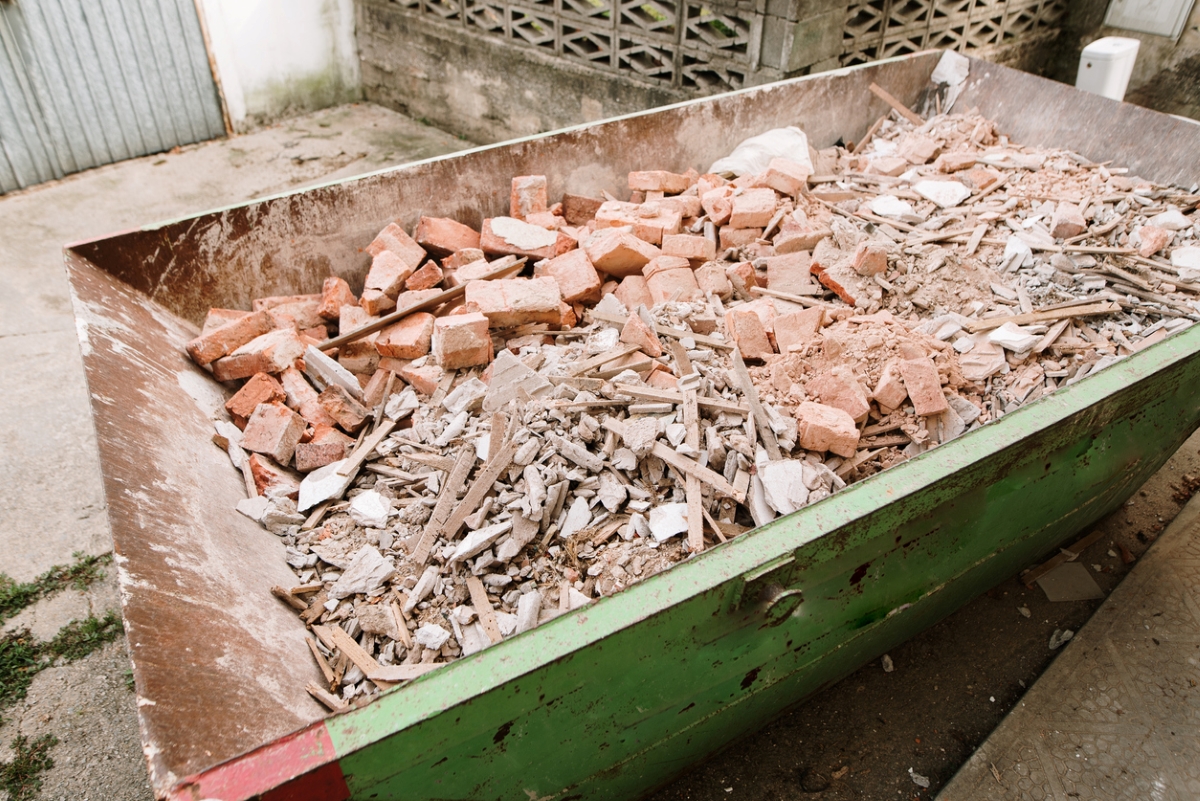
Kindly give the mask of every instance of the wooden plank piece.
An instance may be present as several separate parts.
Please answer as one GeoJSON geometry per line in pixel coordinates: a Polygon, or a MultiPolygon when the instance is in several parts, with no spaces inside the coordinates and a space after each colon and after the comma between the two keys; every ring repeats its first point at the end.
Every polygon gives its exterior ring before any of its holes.
{"type": "Polygon", "coordinates": [[[335,695],[321,687],[313,683],[308,683],[305,688],[310,695],[333,712],[338,713],[347,711],[350,707],[335,695]]]}
{"type": "MultiPolygon", "coordinates": [[[[685,482],[685,495],[687,506],[688,532],[688,546],[691,553],[699,553],[704,549],[702,505],[703,497],[699,478],[693,474],[687,474],[685,482]]],[[[699,430],[699,417],[696,389],[700,382],[700,375],[690,372],[678,381],[684,399],[683,408],[683,421],[687,430],[685,440],[688,446],[698,451],[700,443],[699,430]]]]}
{"type": "Polygon", "coordinates": [[[924,124],[925,120],[905,106],[896,98],[877,84],[872,82],[869,87],[870,91],[889,105],[894,110],[903,117],[915,125],[920,126],[924,124]]]}
{"type": "Polygon", "coordinates": [[[738,348],[734,348],[732,356],[734,374],[748,402],[769,457],[773,461],[777,461],[783,458],[776,438],[770,426],[770,421],[764,409],[759,401],[758,394],[738,348]]]}
{"type": "Polygon", "coordinates": [[[1084,306],[1079,306],[1055,310],[1036,311],[1031,313],[988,318],[970,321],[965,327],[969,332],[974,333],[994,329],[1010,322],[1016,325],[1026,325],[1042,322],[1055,321],[1065,318],[1081,317],[1112,313],[1119,310],[1119,305],[1105,302],[1084,306]]]}
{"type": "MultiPolygon", "coordinates": [[[[652,453],[684,474],[696,476],[722,494],[733,498],[741,504],[745,499],[745,490],[739,491],[719,474],[680,454],[659,440],[654,446],[652,453]]],[[[624,424],[612,418],[606,418],[602,424],[606,429],[623,436],[624,424]]]]}
{"type": "Polygon", "coordinates": [[[568,370],[568,375],[573,377],[582,375],[606,363],[630,354],[638,350],[638,346],[634,344],[622,343],[617,348],[585,360],[575,365],[568,370]]]}
{"type": "MultiPolygon", "coordinates": [[[[729,350],[733,347],[730,343],[704,335],[656,324],[654,328],[656,333],[663,336],[667,336],[679,339],[690,338],[698,343],[711,347],[729,350]]],[[[600,312],[595,309],[585,311],[585,316],[591,319],[623,326],[627,322],[628,316],[600,312]]]]}
{"type": "Polygon", "coordinates": [[[343,466],[338,469],[337,474],[343,476],[349,476],[356,472],[365,460],[373,453],[375,449],[391,432],[398,423],[392,420],[387,420],[363,440],[360,446],[355,449],[347,459],[343,466]]]}
{"type": "Polygon", "coordinates": [[[332,668],[326,659],[320,652],[314,640],[306,636],[305,640],[327,683],[332,686],[334,679],[334,673],[332,668]]]}
{"type": "MultiPolygon", "coordinates": [[[[671,390],[665,390],[642,386],[626,385],[614,386],[608,394],[632,396],[638,398],[676,404],[680,404],[684,400],[682,394],[671,390]]],[[[720,398],[713,398],[698,396],[696,401],[700,407],[743,415],[747,415],[751,412],[748,406],[720,398]]]]}
{"type": "Polygon", "coordinates": [[[1083,551],[1104,536],[1102,531],[1096,530],[1077,541],[1068,548],[1061,549],[1060,553],[1051,558],[1042,564],[1022,574],[1021,579],[1027,588],[1031,589],[1038,578],[1043,576],[1066,561],[1073,560],[1079,557],[1083,551]]]}
{"type": "Polygon", "coordinates": [[[510,441],[502,449],[494,461],[490,461],[479,474],[463,499],[456,507],[442,529],[442,533],[448,538],[455,537],[469,515],[476,510],[502,472],[508,468],[516,453],[518,446],[510,441]]]}
{"type": "Polygon", "coordinates": [[[437,501],[412,557],[416,564],[422,566],[427,562],[433,546],[444,524],[450,517],[458,501],[458,493],[464,484],[475,461],[475,451],[473,445],[467,445],[462,447],[443,485],[437,501]]]}
{"type": "Polygon", "coordinates": [[[494,643],[500,643],[503,638],[499,628],[496,616],[487,595],[486,589],[481,580],[476,576],[469,576],[466,580],[473,606],[482,626],[490,640],[494,643]]]}

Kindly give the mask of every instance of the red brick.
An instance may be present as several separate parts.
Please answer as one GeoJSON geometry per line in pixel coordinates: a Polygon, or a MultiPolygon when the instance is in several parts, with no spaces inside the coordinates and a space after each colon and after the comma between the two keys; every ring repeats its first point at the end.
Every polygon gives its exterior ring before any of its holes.
{"type": "Polygon", "coordinates": [[[306,428],[304,420],[290,409],[281,403],[262,403],[255,409],[246,426],[242,446],[247,450],[267,455],[281,464],[286,465],[291,461],[295,448],[306,428]]]}
{"type": "Polygon", "coordinates": [[[695,276],[700,290],[704,293],[710,293],[724,300],[729,300],[732,295],[733,288],[726,273],[726,263],[717,261],[708,261],[695,270],[695,276]]]}
{"type": "Polygon", "coordinates": [[[773,189],[760,188],[745,190],[740,194],[733,197],[732,212],[729,221],[729,225],[734,228],[752,229],[765,227],[774,215],[777,207],[777,197],[773,189]]]}
{"type": "Polygon", "coordinates": [[[400,257],[390,251],[384,251],[374,258],[373,262],[364,282],[364,290],[370,289],[377,290],[393,299],[398,295],[407,279],[412,275],[416,268],[403,261],[400,257]]]}
{"type": "MultiPolygon", "coordinates": [[[[411,290],[400,293],[396,300],[396,305],[397,309],[404,309],[411,308],[441,294],[442,290],[437,288],[432,289],[418,290],[411,290]]],[[[445,309],[445,306],[439,308],[445,309]]]]}
{"type": "Polygon", "coordinates": [[[442,260],[442,266],[444,270],[453,271],[459,270],[466,265],[485,259],[485,253],[476,247],[461,250],[448,256],[442,260]]]}
{"type": "Polygon", "coordinates": [[[913,165],[923,165],[928,163],[939,155],[941,149],[939,144],[931,138],[918,134],[909,134],[902,140],[898,149],[898,155],[913,165]]]}
{"type": "Polygon", "coordinates": [[[640,350],[648,356],[653,357],[661,356],[664,352],[660,341],[657,335],[641,318],[636,312],[631,311],[620,335],[620,341],[629,344],[638,346],[640,350]]]}
{"type": "Polygon", "coordinates": [[[910,166],[906,159],[896,156],[886,156],[872,159],[868,162],[865,172],[869,174],[884,175],[894,177],[898,176],[905,172],[910,166]]]}
{"type": "Polygon", "coordinates": [[[734,292],[745,297],[751,297],[749,290],[757,286],[757,280],[756,273],[751,263],[746,260],[726,267],[726,275],[731,283],[734,292]]]}
{"type": "Polygon", "coordinates": [[[416,359],[427,354],[430,349],[435,318],[431,313],[419,312],[408,316],[395,324],[381,331],[375,341],[374,346],[382,356],[399,359],[416,359]]]}
{"type": "Polygon", "coordinates": [[[487,317],[492,328],[505,328],[534,323],[558,323],[561,318],[560,304],[562,300],[557,283],[552,277],[545,276],[531,279],[523,278],[483,281],[470,281],[466,287],[466,303],[475,305],[487,317]]]}
{"type": "Polygon", "coordinates": [[[800,446],[807,450],[818,452],[829,451],[846,458],[854,456],[859,438],[859,433],[853,419],[844,411],[817,403],[806,401],[801,403],[796,413],[800,446]]]}
{"type": "Polygon", "coordinates": [[[1172,232],[1157,226],[1144,225],[1137,228],[1140,240],[1139,253],[1143,258],[1147,258],[1159,252],[1169,244],[1173,236],[1172,232]]]}
{"type": "Polygon", "coordinates": [[[370,411],[353,397],[341,385],[331,384],[319,394],[319,402],[328,414],[347,432],[354,433],[362,426],[370,411]]]}
{"type": "Polygon", "coordinates": [[[908,392],[904,384],[900,371],[901,359],[897,357],[891,359],[885,364],[873,393],[873,398],[880,407],[881,411],[888,413],[898,408],[908,396],[908,392]]]}
{"type": "Polygon", "coordinates": [[[1002,174],[997,171],[983,167],[975,167],[967,170],[958,176],[958,180],[962,181],[966,186],[976,192],[983,191],[1002,178],[1002,174]]]}
{"type": "Polygon", "coordinates": [[[692,176],[664,171],[636,171],[628,173],[628,183],[631,190],[646,192],[662,192],[668,194],[678,194],[687,190],[695,180],[692,176]]]}
{"type": "MultiPolygon", "coordinates": [[[[492,358],[492,344],[488,329],[489,319],[481,313],[466,313],[440,318],[435,321],[432,343],[432,353],[438,365],[444,369],[455,369],[488,364],[492,358]]],[[[557,315],[558,308],[556,303],[554,309],[557,315]]]]}
{"type": "Polygon", "coordinates": [[[766,258],[767,287],[774,291],[802,295],[813,286],[811,268],[811,259],[808,252],[800,251],[766,258]]]}
{"type": "Polygon", "coordinates": [[[572,328],[577,324],[579,317],[576,311],[576,307],[564,301],[560,303],[560,321],[559,323],[560,329],[568,329],[572,328]]]}
{"type": "Polygon", "coordinates": [[[562,216],[568,224],[575,226],[585,225],[594,218],[603,201],[599,199],[583,196],[568,194],[564,194],[562,198],[562,216]]]}
{"type": "Polygon", "coordinates": [[[1074,204],[1064,201],[1059,201],[1056,206],[1050,225],[1051,235],[1058,239],[1067,239],[1078,236],[1087,230],[1087,224],[1079,208],[1074,204]]]}
{"type": "Polygon", "coordinates": [[[206,316],[201,333],[202,336],[235,320],[241,319],[251,313],[243,310],[236,310],[215,308],[211,308],[206,316]]]}
{"type": "Polygon", "coordinates": [[[643,269],[648,291],[654,304],[669,302],[689,302],[704,298],[689,262],[686,258],[663,255],[651,260],[643,269]]]}
{"type": "Polygon", "coordinates": [[[881,245],[865,242],[860,242],[853,255],[852,267],[859,275],[870,276],[881,274],[886,272],[888,266],[887,249],[881,245]]]}
{"type": "Polygon", "coordinates": [[[857,299],[855,294],[856,288],[850,279],[855,274],[848,270],[828,267],[817,261],[813,261],[810,270],[820,283],[835,293],[844,302],[852,306],[856,305],[857,299]]]}
{"type": "Polygon", "coordinates": [[[716,257],[716,245],[705,236],[688,234],[673,234],[664,236],[662,242],[662,250],[664,255],[681,257],[694,262],[713,261],[716,257]]]}
{"type": "Polygon", "coordinates": [[[286,400],[287,395],[279,381],[266,373],[258,373],[251,377],[225,404],[226,410],[233,416],[235,423],[244,428],[246,422],[260,404],[286,400]]]}
{"type": "Polygon", "coordinates": [[[280,373],[281,382],[287,397],[286,401],[289,407],[298,412],[310,426],[324,425],[331,426],[336,425],[336,421],[320,406],[318,393],[308,382],[300,371],[292,366],[280,373]]]}
{"type": "Polygon", "coordinates": [[[319,303],[321,299],[321,295],[289,295],[287,296],[267,296],[256,298],[252,301],[252,311],[261,311],[301,303],[315,302],[319,303]]]}
{"type": "Polygon", "coordinates": [[[566,224],[562,217],[556,215],[548,211],[534,212],[526,216],[525,220],[531,224],[551,230],[557,231],[558,229],[563,228],[566,224]]]}
{"type": "Polygon", "coordinates": [[[406,366],[400,370],[399,375],[420,394],[427,396],[433,395],[444,374],[443,369],[435,364],[426,364],[420,367],[406,366]]]}
{"type": "Polygon", "coordinates": [[[675,234],[680,232],[682,215],[674,209],[665,207],[656,202],[647,202],[638,207],[637,214],[632,224],[632,233],[638,238],[656,245],[660,245],[664,236],[675,234]]]}
{"type": "Polygon", "coordinates": [[[339,442],[310,443],[298,443],[295,452],[295,468],[302,473],[306,473],[341,460],[347,457],[347,446],[339,442]]]}
{"type": "Polygon", "coordinates": [[[248,462],[258,495],[266,494],[269,490],[272,494],[281,493],[294,500],[298,497],[299,487],[299,480],[297,476],[287,469],[280,466],[268,457],[257,453],[249,453],[248,462]]]}
{"type": "Polygon", "coordinates": [[[794,215],[787,215],[781,224],[780,231],[774,238],[773,245],[777,255],[782,255],[813,250],[820,241],[830,236],[832,232],[829,227],[809,220],[800,221],[796,219],[794,215]]]}
{"type": "Polygon", "coordinates": [[[678,380],[672,373],[661,370],[651,370],[645,379],[645,383],[649,386],[653,388],[671,391],[678,391],[678,380]]]}
{"type": "Polygon", "coordinates": [[[660,208],[667,209],[677,212],[682,219],[697,218],[703,214],[703,209],[698,195],[689,194],[662,198],[656,201],[660,208]]]}
{"type": "Polygon", "coordinates": [[[275,328],[274,320],[267,311],[258,311],[233,320],[190,341],[186,347],[187,352],[196,363],[202,366],[207,365],[229,354],[258,337],[271,331],[275,328]]]}
{"type": "Polygon", "coordinates": [[[729,311],[726,318],[727,332],[733,339],[744,359],[761,361],[771,356],[774,352],[761,319],[755,311],[736,308],[729,311]]]}
{"type": "Polygon", "coordinates": [[[536,176],[519,176],[512,178],[510,194],[510,217],[520,220],[524,220],[532,213],[544,212],[548,211],[547,186],[546,176],[536,176]]]}
{"type": "Polygon", "coordinates": [[[330,276],[323,283],[321,299],[318,312],[323,319],[334,320],[339,318],[341,307],[347,305],[357,305],[358,301],[347,282],[340,277],[330,276]]]}
{"type": "Polygon", "coordinates": [[[802,189],[806,188],[808,178],[811,174],[811,170],[808,166],[787,158],[775,158],[770,161],[767,171],[760,177],[760,184],[784,195],[798,196],[802,189]]]}
{"type": "Polygon", "coordinates": [[[472,228],[453,219],[421,216],[413,236],[416,244],[433,256],[442,257],[467,249],[479,249],[480,234],[472,228]]]}
{"type": "Polygon", "coordinates": [[[640,273],[623,278],[613,294],[617,297],[628,310],[632,311],[641,305],[649,308],[653,307],[654,303],[647,287],[647,281],[640,273]]]}
{"type": "Polygon", "coordinates": [[[577,242],[563,232],[556,232],[510,217],[497,217],[484,220],[481,235],[480,246],[484,254],[524,256],[532,260],[549,259],[574,248],[577,242]]]}
{"type": "Polygon", "coordinates": [[[443,270],[433,261],[428,261],[418,270],[411,275],[405,283],[405,288],[410,291],[416,291],[430,289],[438,287],[443,279],[443,270]]]}
{"type": "Polygon", "coordinates": [[[295,330],[281,329],[266,333],[246,343],[228,356],[218,360],[212,364],[214,378],[220,381],[225,381],[249,377],[257,373],[278,373],[294,364],[303,354],[305,347],[295,330]]]}
{"type": "Polygon", "coordinates": [[[547,275],[557,282],[563,301],[570,303],[582,302],[591,304],[597,302],[600,298],[601,281],[599,275],[584,250],[576,249],[554,258],[535,270],[535,276],[547,275]]]}
{"type": "Polygon", "coordinates": [[[977,162],[977,157],[976,153],[958,152],[951,153],[942,153],[936,160],[934,166],[940,171],[944,173],[954,173],[974,167],[977,162]]]}
{"type": "Polygon", "coordinates": [[[662,254],[659,248],[624,231],[604,231],[597,233],[588,239],[585,248],[588,258],[596,269],[613,276],[622,277],[641,273],[642,268],[653,258],[662,254]]]}
{"type": "Polygon", "coordinates": [[[701,204],[710,221],[719,226],[728,222],[732,213],[733,205],[732,197],[734,188],[726,185],[711,190],[700,195],[701,204]]]}
{"type": "Polygon", "coordinates": [[[927,356],[902,353],[906,357],[901,360],[900,371],[910,399],[917,414],[923,416],[940,414],[948,408],[948,404],[942,391],[939,376],[936,368],[927,356]]]}
{"type": "Polygon", "coordinates": [[[601,204],[597,210],[594,220],[596,229],[627,226],[632,226],[636,220],[639,208],[638,204],[614,200],[610,200],[601,204]]]}
{"type": "Polygon", "coordinates": [[[757,242],[762,236],[763,228],[736,228],[729,226],[722,226],[719,230],[719,251],[724,252],[731,248],[739,248],[757,242]]]}
{"type": "Polygon", "coordinates": [[[389,376],[393,376],[394,384],[402,383],[389,370],[377,369],[370,377],[367,383],[363,388],[362,404],[371,409],[376,408],[383,398],[389,376]]]}
{"type": "Polygon", "coordinates": [[[815,338],[823,323],[824,311],[820,306],[779,314],[774,318],[773,327],[776,342],[780,353],[785,354],[801,349],[815,338]]]}
{"type": "Polygon", "coordinates": [[[857,423],[865,420],[871,409],[864,390],[853,377],[823,372],[808,381],[804,390],[824,405],[843,411],[857,423]]]}
{"type": "Polygon", "coordinates": [[[380,290],[374,289],[364,289],[360,302],[360,306],[371,316],[379,316],[393,311],[396,307],[396,301],[380,290]]]}
{"type": "Polygon", "coordinates": [[[367,251],[373,258],[385,251],[389,251],[400,258],[401,262],[409,268],[409,273],[418,268],[425,259],[426,255],[425,251],[396,223],[390,223],[381,231],[373,242],[367,247],[367,251]]]}

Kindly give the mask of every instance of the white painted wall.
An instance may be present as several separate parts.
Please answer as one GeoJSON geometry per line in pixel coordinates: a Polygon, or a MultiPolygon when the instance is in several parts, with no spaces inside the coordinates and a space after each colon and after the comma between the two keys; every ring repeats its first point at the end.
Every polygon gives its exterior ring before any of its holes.
{"type": "Polygon", "coordinates": [[[232,123],[237,132],[294,113],[357,100],[361,94],[353,0],[196,0],[205,20],[211,52],[232,123]]]}

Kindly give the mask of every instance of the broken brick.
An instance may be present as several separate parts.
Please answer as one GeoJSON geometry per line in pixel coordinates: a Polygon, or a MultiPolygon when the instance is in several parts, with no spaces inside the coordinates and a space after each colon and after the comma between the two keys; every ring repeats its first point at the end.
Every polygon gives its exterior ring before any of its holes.
{"type": "Polygon", "coordinates": [[[342,386],[335,384],[330,384],[319,395],[320,404],[331,417],[347,432],[356,432],[363,424],[369,413],[368,409],[357,400],[342,386]]]}
{"type": "Polygon", "coordinates": [[[765,360],[774,353],[766,331],[758,314],[752,310],[745,310],[739,307],[728,311],[726,320],[727,330],[732,337],[744,359],[760,361],[765,360]]]}
{"type": "Polygon", "coordinates": [[[279,465],[267,456],[253,452],[248,455],[247,461],[256,490],[259,495],[269,494],[286,496],[294,500],[298,497],[300,483],[297,476],[279,465]]]}
{"type": "Polygon", "coordinates": [[[620,335],[620,341],[628,344],[635,345],[644,353],[652,358],[661,356],[664,352],[660,341],[657,335],[641,318],[636,312],[631,311],[620,335]]]}
{"type": "Polygon", "coordinates": [[[202,336],[235,320],[241,319],[251,313],[243,310],[236,310],[216,308],[211,308],[207,314],[201,332],[202,336]]]}
{"type": "Polygon", "coordinates": [[[898,155],[913,165],[923,165],[928,163],[938,156],[941,149],[937,142],[929,137],[918,134],[909,134],[902,140],[898,149],[898,155]]]}
{"type": "Polygon", "coordinates": [[[778,157],[771,160],[767,169],[760,179],[762,185],[782,194],[796,197],[807,185],[807,181],[811,174],[811,170],[809,166],[787,158],[778,157]]]}
{"type": "MultiPolygon", "coordinates": [[[[456,369],[487,364],[492,359],[492,343],[489,331],[489,319],[482,313],[472,312],[440,318],[435,321],[432,343],[432,353],[438,365],[444,369],[456,369]]],[[[553,309],[558,313],[557,302],[553,309]]],[[[402,377],[408,379],[403,372],[402,377]]]]}
{"type": "Polygon", "coordinates": [[[548,211],[547,186],[546,176],[538,175],[536,176],[519,176],[512,178],[510,194],[510,217],[519,220],[525,220],[530,214],[548,211]]]}
{"type": "Polygon", "coordinates": [[[726,267],[724,262],[708,261],[695,270],[695,276],[700,289],[705,294],[711,294],[723,300],[729,300],[733,292],[733,287],[726,273],[726,267]]]}
{"type": "Polygon", "coordinates": [[[867,242],[861,242],[854,251],[852,264],[853,268],[859,275],[870,276],[881,274],[886,272],[888,265],[887,250],[884,246],[867,242]]]}
{"type": "Polygon", "coordinates": [[[364,283],[364,296],[366,290],[377,290],[394,300],[401,290],[406,280],[413,274],[415,267],[408,265],[398,256],[390,251],[383,251],[374,258],[364,283]]]}
{"type": "Polygon", "coordinates": [[[768,224],[776,212],[777,202],[777,197],[773,189],[763,188],[747,189],[733,198],[732,212],[728,224],[735,229],[742,229],[763,228],[768,224]]]}
{"type": "Polygon", "coordinates": [[[562,300],[557,283],[551,276],[533,278],[500,279],[488,281],[470,281],[466,287],[466,304],[474,304],[488,319],[492,328],[505,328],[534,323],[558,323],[561,318],[560,304],[562,300]]]}
{"type": "Polygon", "coordinates": [[[260,311],[239,317],[192,340],[186,346],[187,352],[197,364],[204,366],[230,354],[242,346],[274,329],[275,321],[267,311],[260,311]]]}
{"type": "Polygon", "coordinates": [[[570,194],[563,194],[562,199],[562,216],[569,225],[576,226],[586,225],[590,221],[594,219],[597,212],[604,201],[594,198],[570,194]]]}
{"type": "Polygon", "coordinates": [[[303,354],[306,346],[300,339],[298,333],[291,329],[278,329],[259,336],[243,345],[227,356],[212,363],[214,377],[219,381],[225,381],[249,377],[257,373],[278,373],[294,364],[303,354]]]}
{"type": "Polygon", "coordinates": [[[649,262],[643,269],[648,291],[655,305],[669,301],[686,302],[701,299],[702,294],[689,261],[685,258],[668,256],[659,256],[649,262]]]}
{"type": "Polygon", "coordinates": [[[426,263],[409,277],[405,283],[405,289],[411,291],[417,291],[435,288],[443,281],[443,270],[432,260],[426,263]]]}
{"type": "Polygon", "coordinates": [[[584,247],[590,261],[596,269],[618,278],[640,273],[642,268],[653,258],[662,254],[659,248],[624,231],[615,230],[598,232],[588,239],[584,247]]]}
{"type": "Polygon", "coordinates": [[[347,457],[347,446],[340,442],[325,442],[317,443],[311,442],[309,443],[301,443],[296,446],[294,457],[296,470],[302,473],[306,473],[341,460],[347,457]]]}
{"type": "Polygon", "coordinates": [[[480,245],[480,234],[472,228],[452,219],[421,216],[414,234],[415,243],[433,256],[442,257],[470,249],[478,249],[480,245]]]}
{"type": "Polygon", "coordinates": [[[458,251],[442,259],[442,266],[444,270],[451,271],[455,271],[459,270],[465,266],[485,259],[485,254],[477,247],[472,247],[458,251]]]}
{"type": "Polygon", "coordinates": [[[954,152],[952,153],[943,153],[937,157],[934,166],[940,171],[944,173],[954,173],[974,167],[978,160],[977,154],[960,152],[954,152]]]}
{"type": "Polygon", "coordinates": [[[735,228],[731,226],[722,226],[719,230],[719,249],[723,252],[731,248],[739,248],[757,242],[762,236],[764,228],[735,228]]]}
{"type": "Polygon", "coordinates": [[[425,312],[417,312],[382,330],[374,341],[374,346],[380,355],[398,359],[416,359],[427,354],[430,349],[435,318],[432,314],[425,312]]]}
{"type": "Polygon", "coordinates": [[[367,248],[367,253],[373,257],[377,257],[381,253],[386,251],[396,255],[408,269],[409,274],[420,266],[427,256],[424,249],[415,241],[397,224],[393,222],[387,225],[377,236],[367,248]]]}
{"type": "Polygon", "coordinates": [[[860,433],[852,417],[842,410],[814,402],[806,401],[801,403],[796,412],[799,443],[804,449],[819,452],[828,452],[847,458],[855,455],[860,433]]]}
{"type": "Polygon", "coordinates": [[[523,256],[535,260],[552,258],[576,247],[576,242],[564,233],[552,231],[511,217],[497,217],[484,220],[481,233],[480,248],[486,254],[523,256]]]}
{"type": "Polygon", "coordinates": [[[398,374],[402,379],[412,386],[415,391],[425,396],[430,396],[434,394],[443,376],[444,372],[442,368],[435,364],[427,364],[417,367],[410,365],[401,368],[398,374]]]}
{"type": "Polygon", "coordinates": [[[751,263],[747,261],[742,261],[724,268],[726,275],[732,286],[734,292],[745,299],[751,297],[750,289],[758,286],[756,273],[751,263]]]}
{"type": "Polygon", "coordinates": [[[583,249],[576,249],[550,260],[535,270],[535,277],[543,275],[551,277],[557,282],[562,299],[569,303],[583,302],[594,303],[600,299],[601,281],[599,275],[583,249]]]}
{"type": "Polygon", "coordinates": [[[733,208],[733,188],[729,186],[721,186],[700,195],[701,205],[710,221],[719,226],[724,225],[729,221],[733,208]]]}
{"type": "Polygon", "coordinates": [[[630,190],[646,192],[662,192],[666,194],[679,194],[687,190],[691,185],[694,179],[690,176],[685,174],[677,174],[665,171],[658,170],[654,171],[633,171],[628,174],[628,182],[630,190]]]}
{"type": "Polygon", "coordinates": [[[898,356],[888,361],[881,372],[880,378],[872,394],[873,398],[884,413],[889,413],[900,406],[909,395],[901,376],[900,367],[902,361],[898,356]]]}
{"type": "Polygon", "coordinates": [[[273,377],[265,373],[259,373],[252,376],[225,404],[225,408],[233,417],[235,423],[244,428],[246,422],[260,404],[286,400],[287,395],[281,383],[273,377]]]}
{"type": "Polygon", "coordinates": [[[291,461],[296,446],[304,433],[306,426],[303,418],[281,403],[261,403],[254,411],[248,421],[243,436],[242,447],[247,450],[267,455],[279,463],[285,465],[291,461]]]}
{"type": "Polygon", "coordinates": [[[940,414],[948,408],[948,403],[942,391],[938,372],[932,361],[914,345],[911,349],[902,349],[902,358],[899,367],[908,395],[917,414],[923,416],[940,414]]]}
{"type": "Polygon", "coordinates": [[[653,307],[654,303],[648,289],[646,280],[640,273],[623,278],[613,294],[617,297],[626,308],[631,311],[640,306],[653,307]]]}
{"type": "Polygon", "coordinates": [[[662,255],[679,257],[695,262],[701,262],[710,261],[716,258],[716,245],[711,240],[704,236],[687,234],[673,234],[662,237],[662,255]]]}
{"type": "Polygon", "coordinates": [[[797,213],[785,216],[781,224],[779,233],[774,237],[774,248],[777,255],[791,254],[803,251],[812,251],[818,243],[832,235],[832,231],[828,226],[817,223],[807,219],[801,220],[797,219],[797,213]]]}
{"type": "Polygon", "coordinates": [[[824,311],[820,306],[780,314],[773,319],[773,330],[779,352],[785,354],[801,349],[815,339],[824,321],[824,311]]]}
{"type": "Polygon", "coordinates": [[[812,275],[810,270],[811,260],[808,251],[798,251],[766,258],[767,287],[774,291],[802,295],[809,291],[813,285],[812,275]]]}
{"type": "Polygon", "coordinates": [[[357,305],[358,301],[347,282],[342,278],[335,276],[329,276],[323,283],[321,299],[318,311],[321,317],[328,320],[339,319],[341,307],[347,305],[357,305]]]}
{"type": "Polygon", "coordinates": [[[1143,225],[1137,229],[1140,241],[1139,254],[1144,258],[1148,258],[1165,248],[1173,238],[1173,233],[1161,227],[1150,225],[1143,225]]]}
{"type": "Polygon", "coordinates": [[[835,372],[819,374],[808,382],[805,387],[806,392],[817,399],[822,404],[843,411],[857,423],[865,420],[870,410],[869,401],[863,388],[853,376],[840,375],[835,372]]]}
{"type": "Polygon", "coordinates": [[[1050,223],[1051,235],[1058,239],[1068,239],[1079,235],[1087,230],[1087,224],[1078,206],[1066,201],[1059,201],[1056,206],[1050,223]]]}

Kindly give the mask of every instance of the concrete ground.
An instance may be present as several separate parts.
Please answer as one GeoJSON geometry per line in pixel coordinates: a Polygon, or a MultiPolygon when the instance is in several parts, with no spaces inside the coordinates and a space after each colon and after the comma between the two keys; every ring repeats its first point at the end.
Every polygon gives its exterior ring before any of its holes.
{"type": "MultiPolygon", "coordinates": [[[[129,228],[462,149],[472,144],[378,106],[360,103],[321,111],[244,136],[185,147],[171,152],[110,165],[0,197],[0,386],[8,387],[0,406],[0,572],[27,582],[54,565],[71,563],[73,553],[101,554],[111,550],[92,422],[62,259],[63,244],[129,228]]],[[[44,775],[43,799],[149,799],[150,795],[137,727],[133,693],[125,687],[129,663],[123,642],[114,643],[76,663],[47,669],[36,677],[25,702],[0,712],[0,763],[9,758],[8,743],[17,735],[54,734],[61,742],[51,753],[56,766],[44,775]]],[[[45,599],[4,625],[6,632],[26,626],[39,640],[49,640],[65,623],[120,606],[113,575],[84,593],[68,590],[45,599]]]]}
{"type": "MultiPolygon", "coordinates": [[[[377,106],[355,105],[319,112],[256,133],[109,166],[0,198],[0,380],[7,389],[0,405],[0,571],[25,582],[55,564],[70,563],[73,552],[105,553],[110,547],[90,414],[61,257],[62,244],[459,149],[469,144],[377,106]]],[[[897,669],[885,675],[877,661],[693,770],[654,796],[659,801],[742,798],[869,799],[927,797],[944,786],[1052,659],[1044,642],[1053,628],[1081,626],[1098,604],[1054,605],[1013,583],[998,588],[893,653],[897,669]],[[913,785],[908,766],[934,779],[929,791],[913,785]],[[1031,620],[1016,613],[1021,604],[1033,608],[1031,620]]],[[[146,800],[150,795],[138,732],[134,696],[126,685],[129,663],[123,642],[116,642],[76,663],[49,668],[36,677],[25,701],[0,712],[0,763],[11,758],[6,746],[17,735],[58,737],[40,798],[146,800]]],[[[1185,473],[1200,474],[1200,435],[1196,436],[1163,468],[1126,508],[1098,524],[1106,536],[1085,558],[1102,566],[1097,578],[1108,593],[1129,569],[1110,549],[1121,543],[1138,555],[1179,509],[1178,485],[1185,473]]],[[[46,641],[66,622],[117,607],[118,596],[112,575],[83,593],[65,589],[6,623],[5,630],[26,627],[46,641]]]]}

